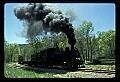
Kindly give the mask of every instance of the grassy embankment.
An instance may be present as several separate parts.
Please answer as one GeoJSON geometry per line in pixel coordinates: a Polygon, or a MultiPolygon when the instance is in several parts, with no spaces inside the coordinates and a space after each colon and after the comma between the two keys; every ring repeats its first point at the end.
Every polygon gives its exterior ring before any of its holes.
{"type": "Polygon", "coordinates": [[[46,73],[42,72],[36,73],[34,71],[24,70],[19,66],[18,68],[15,64],[5,64],[4,69],[4,76],[7,78],[54,78],[52,73],[46,73]]]}

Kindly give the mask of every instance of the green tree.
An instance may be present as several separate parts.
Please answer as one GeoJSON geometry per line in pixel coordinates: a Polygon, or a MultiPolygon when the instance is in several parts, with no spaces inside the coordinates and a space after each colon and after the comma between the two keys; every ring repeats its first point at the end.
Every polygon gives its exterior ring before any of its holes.
{"type": "Polygon", "coordinates": [[[75,30],[75,32],[76,42],[75,47],[77,47],[80,52],[81,56],[83,56],[84,60],[85,59],[86,51],[85,53],[86,47],[85,49],[86,43],[85,44],[86,39],[85,36],[84,36],[82,28],[79,27],[79,28],[75,30]]]}
{"type": "MultiPolygon", "coordinates": [[[[78,28],[76,32],[76,36],[78,38],[77,40],[78,40],[79,45],[81,45],[79,46],[80,47],[80,50],[82,52],[82,55],[84,53],[86,54],[86,58],[84,57],[84,58],[89,60],[90,59],[90,46],[92,46],[90,41],[91,41],[91,38],[92,36],[91,35],[92,35],[92,32],[93,32],[94,28],[92,27],[92,23],[91,22],[83,21],[81,25],[78,28]],[[78,38],[79,36],[80,38],[78,38]],[[80,46],[81,46],[81,47],[80,46]],[[84,47],[83,47],[84,46],[84,47]]],[[[92,52],[92,51],[91,51],[92,52]]],[[[92,54],[91,55],[92,55],[92,54]]]]}
{"type": "MultiPolygon", "coordinates": [[[[59,48],[63,48],[64,51],[65,47],[69,46],[67,47],[71,47],[70,46],[68,43],[68,39],[66,35],[64,33],[60,32],[59,34],[54,34],[49,37],[52,45],[54,45],[56,43],[57,43],[59,48]]],[[[53,47],[54,47],[55,46],[53,46],[53,47]]]]}
{"type": "Polygon", "coordinates": [[[35,54],[36,53],[40,50],[40,49],[42,45],[39,38],[37,37],[33,37],[35,38],[30,38],[27,40],[28,44],[32,46],[34,48],[32,48],[35,54]]]}
{"type": "Polygon", "coordinates": [[[99,49],[99,53],[101,56],[105,56],[110,58],[112,58],[110,57],[115,58],[115,31],[114,30],[110,30],[106,32],[103,32],[99,33],[98,42],[98,46],[99,44],[98,49],[99,49]]]}
{"type": "Polygon", "coordinates": [[[8,62],[6,63],[10,62],[10,57],[8,49],[8,46],[9,44],[5,39],[4,37],[4,58],[5,62],[8,62]]]}
{"type": "Polygon", "coordinates": [[[14,49],[13,54],[13,62],[14,62],[18,61],[18,57],[21,53],[20,54],[20,49],[19,45],[15,43],[14,45],[13,43],[13,49],[14,47],[13,51],[14,49]]]}
{"type": "Polygon", "coordinates": [[[22,49],[21,53],[22,53],[23,56],[25,61],[29,61],[31,58],[31,54],[35,53],[34,52],[34,49],[32,45],[28,44],[26,44],[22,49]]]}
{"type": "Polygon", "coordinates": [[[4,50],[5,54],[4,52],[5,57],[4,55],[5,59],[5,62],[16,62],[18,57],[19,54],[20,56],[20,49],[18,45],[19,44],[12,44],[5,42],[4,45],[4,50]]]}

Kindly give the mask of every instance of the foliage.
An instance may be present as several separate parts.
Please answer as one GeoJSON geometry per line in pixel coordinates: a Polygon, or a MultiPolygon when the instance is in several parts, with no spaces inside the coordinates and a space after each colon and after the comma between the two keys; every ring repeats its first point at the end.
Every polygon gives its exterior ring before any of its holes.
{"type": "Polygon", "coordinates": [[[92,59],[96,57],[102,57],[111,58],[115,58],[115,32],[114,30],[110,30],[106,32],[103,32],[99,31],[95,34],[92,33],[94,29],[92,26],[92,23],[91,22],[83,21],[83,23],[76,29],[75,30],[75,34],[77,42],[75,46],[79,49],[79,50],[84,59],[88,60],[92,59]]]}
{"type": "Polygon", "coordinates": [[[28,71],[30,70],[26,71],[28,70],[24,70],[21,68],[19,68],[15,65],[5,64],[4,68],[5,66],[4,70],[4,74],[6,78],[55,78],[51,75],[53,74],[41,72],[37,73],[36,73],[33,71],[28,71]]]}
{"type": "Polygon", "coordinates": [[[93,48],[93,42],[91,42],[93,38],[93,34],[92,33],[94,29],[92,26],[92,23],[91,22],[83,21],[81,25],[76,29],[78,30],[75,30],[75,34],[77,39],[77,43],[76,44],[84,58],[85,59],[90,59],[90,55],[94,54],[93,53],[92,46],[93,48]],[[91,54],[90,52],[91,50],[91,54]]]}
{"type": "MultiPolygon", "coordinates": [[[[55,34],[50,37],[50,39],[51,43],[56,44],[56,42],[59,48],[63,48],[64,51],[66,47],[70,47],[69,43],[68,45],[68,40],[66,35],[64,33],[60,32],[59,34],[55,34]]],[[[53,47],[55,47],[54,45],[53,47]]]]}
{"type": "Polygon", "coordinates": [[[4,53],[5,51],[4,56],[5,62],[16,62],[17,60],[19,54],[20,56],[20,49],[19,45],[15,43],[13,44],[7,43],[7,41],[5,41],[4,46],[4,53]]]}
{"type": "MultiPolygon", "coordinates": [[[[108,58],[115,58],[115,32],[114,30],[110,30],[105,32],[101,31],[99,31],[95,34],[94,32],[93,34],[94,29],[93,24],[92,22],[84,21],[83,21],[81,25],[79,27],[75,28],[74,29],[74,30],[76,41],[75,47],[78,48],[79,51],[84,60],[90,60],[96,57],[103,57],[101,56],[108,58]]],[[[35,54],[42,50],[49,48],[55,47],[56,42],[58,46],[61,49],[65,50],[66,47],[69,47],[70,49],[70,45],[68,43],[68,39],[66,35],[63,33],[61,32],[57,34],[56,33],[52,34],[48,34],[41,37],[43,38],[37,37],[28,38],[27,42],[29,43],[23,47],[23,48],[19,49],[21,48],[17,45],[19,44],[11,44],[6,41],[4,37],[4,48],[5,54],[4,52],[5,58],[5,62],[13,62],[17,61],[17,56],[19,55],[23,55],[25,59],[26,60],[30,60],[30,55],[34,53],[35,54]]]]}
{"type": "Polygon", "coordinates": [[[115,31],[113,30],[108,30],[110,31],[100,33],[98,39],[97,37],[98,41],[98,45],[100,45],[98,47],[100,56],[101,55],[102,56],[106,56],[108,58],[115,58],[115,31]]]}

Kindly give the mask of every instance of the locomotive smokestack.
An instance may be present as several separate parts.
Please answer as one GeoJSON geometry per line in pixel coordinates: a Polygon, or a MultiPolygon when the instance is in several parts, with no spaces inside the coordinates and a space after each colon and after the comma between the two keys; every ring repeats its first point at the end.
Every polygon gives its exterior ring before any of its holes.
{"type": "Polygon", "coordinates": [[[71,51],[74,51],[74,46],[76,42],[76,41],[73,28],[70,28],[68,34],[67,33],[68,38],[68,42],[71,46],[71,51]]]}
{"type": "Polygon", "coordinates": [[[14,8],[14,13],[17,18],[24,21],[24,23],[27,27],[26,32],[26,37],[29,38],[40,35],[41,34],[43,33],[41,32],[53,32],[57,33],[62,32],[66,34],[68,38],[68,42],[71,46],[71,50],[73,51],[74,50],[74,46],[76,42],[73,28],[71,23],[69,22],[71,22],[76,18],[74,18],[75,16],[73,15],[74,13],[70,11],[65,14],[67,15],[63,15],[63,12],[59,9],[51,8],[52,4],[50,7],[50,5],[46,5],[41,3],[29,3],[27,4],[19,5],[14,8]],[[71,16],[71,17],[69,16],[70,14],[71,16]]]}

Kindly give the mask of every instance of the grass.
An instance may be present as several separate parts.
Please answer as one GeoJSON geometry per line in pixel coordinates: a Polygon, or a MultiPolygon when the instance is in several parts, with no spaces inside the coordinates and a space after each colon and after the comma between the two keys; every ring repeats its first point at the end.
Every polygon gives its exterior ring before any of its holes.
{"type": "Polygon", "coordinates": [[[115,70],[115,59],[102,59],[102,63],[97,65],[91,64],[91,62],[90,61],[86,61],[85,63],[85,67],[88,68],[90,68],[94,70],[99,70],[103,69],[108,70],[115,70]],[[114,61],[109,61],[112,60],[114,61]]]}
{"type": "MultiPolygon", "coordinates": [[[[60,77],[57,76],[57,77],[53,75],[57,75],[55,73],[51,73],[41,72],[36,72],[33,70],[24,70],[21,65],[19,66],[13,63],[9,64],[5,64],[4,67],[4,76],[7,78],[59,78],[63,77],[63,74],[58,74],[62,76],[60,77]]],[[[90,68],[94,70],[99,70],[103,69],[108,70],[115,70],[115,65],[85,65],[85,68],[90,68]]],[[[68,74],[66,77],[70,77],[71,78],[70,74],[69,76],[68,74]]],[[[72,76],[72,79],[73,78],[77,77],[76,76],[72,76]]],[[[64,74],[65,75],[68,73],[64,74]]]]}
{"type": "Polygon", "coordinates": [[[115,65],[85,65],[86,68],[90,68],[94,70],[99,70],[103,69],[108,70],[115,70],[115,65]]]}
{"type": "Polygon", "coordinates": [[[30,71],[24,70],[15,66],[16,65],[5,64],[4,69],[4,76],[7,78],[55,78],[52,73],[42,73],[44,72],[40,73],[35,73],[34,71],[30,71]]]}

